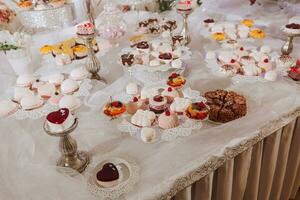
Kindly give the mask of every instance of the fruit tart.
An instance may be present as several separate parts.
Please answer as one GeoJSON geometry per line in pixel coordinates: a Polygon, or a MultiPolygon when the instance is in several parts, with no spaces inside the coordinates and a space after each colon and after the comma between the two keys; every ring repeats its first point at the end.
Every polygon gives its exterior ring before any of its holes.
{"type": "Polygon", "coordinates": [[[126,113],[126,105],[119,101],[112,101],[108,103],[107,103],[104,108],[103,110],[104,114],[112,118],[114,118],[118,117],[124,113],[125,111],[126,113]]]}
{"type": "Polygon", "coordinates": [[[172,73],[171,76],[170,75],[167,81],[167,84],[172,87],[176,89],[180,89],[181,88],[185,85],[186,81],[184,77],[183,77],[179,74],[176,73],[172,73]]]}
{"type": "Polygon", "coordinates": [[[196,102],[191,104],[190,104],[186,110],[186,116],[191,119],[199,120],[203,120],[207,118],[209,114],[209,109],[207,105],[205,103],[201,102],[196,102]]]}

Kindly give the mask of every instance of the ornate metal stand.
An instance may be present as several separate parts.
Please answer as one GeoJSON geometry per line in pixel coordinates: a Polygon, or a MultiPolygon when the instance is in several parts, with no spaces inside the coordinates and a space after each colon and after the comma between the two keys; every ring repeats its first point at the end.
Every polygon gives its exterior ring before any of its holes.
{"type": "Polygon", "coordinates": [[[44,124],[44,129],[47,134],[51,136],[61,137],[60,138],[59,145],[59,149],[62,155],[59,159],[56,166],[72,168],[80,173],[83,172],[88,165],[90,161],[89,154],[88,156],[87,152],[81,151],[77,151],[77,142],[70,135],[70,133],[74,131],[76,128],[78,124],[78,119],[75,119],[74,124],[68,129],[62,132],[56,133],[51,132],[46,122],[44,124]]]}
{"type": "Polygon", "coordinates": [[[86,67],[87,71],[91,73],[91,79],[93,79],[106,83],[106,80],[99,75],[98,73],[100,70],[101,66],[100,62],[96,56],[93,47],[93,43],[92,43],[95,38],[95,34],[91,35],[77,35],[84,40],[86,47],[87,45],[88,51],[86,65],[86,67]]]}
{"type": "Polygon", "coordinates": [[[183,19],[183,27],[181,32],[181,36],[183,36],[185,42],[183,43],[186,45],[187,45],[191,42],[191,38],[189,34],[188,23],[188,17],[192,12],[192,10],[185,11],[177,10],[178,13],[182,15],[183,19]]]}
{"type": "Polygon", "coordinates": [[[283,33],[287,36],[287,40],[284,45],[283,45],[281,49],[282,55],[280,56],[280,60],[284,63],[288,63],[292,60],[294,59],[290,56],[290,52],[291,54],[293,50],[293,41],[294,37],[299,37],[300,35],[300,34],[293,34],[283,33]]]}

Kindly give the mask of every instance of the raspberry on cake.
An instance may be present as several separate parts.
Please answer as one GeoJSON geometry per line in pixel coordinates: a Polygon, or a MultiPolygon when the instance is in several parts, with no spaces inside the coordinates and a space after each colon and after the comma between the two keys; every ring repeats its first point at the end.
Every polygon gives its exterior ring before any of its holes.
{"type": "Polygon", "coordinates": [[[95,33],[95,29],[94,25],[90,22],[87,22],[77,25],[77,34],[80,35],[93,35],[95,33]]]}
{"type": "Polygon", "coordinates": [[[104,114],[110,117],[115,118],[123,114],[126,110],[126,105],[119,101],[113,101],[111,102],[106,104],[103,110],[104,114]]]}
{"type": "Polygon", "coordinates": [[[167,82],[167,84],[170,86],[176,89],[178,89],[184,86],[186,82],[186,81],[180,74],[174,73],[172,75],[171,73],[171,77],[170,75],[167,82]]]}
{"type": "Polygon", "coordinates": [[[207,118],[209,113],[209,110],[206,104],[202,102],[196,102],[191,104],[189,104],[191,105],[187,108],[185,114],[186,112],[187,117],[191,118],[192,119],[199,120],[203,120],[207,118]]]}

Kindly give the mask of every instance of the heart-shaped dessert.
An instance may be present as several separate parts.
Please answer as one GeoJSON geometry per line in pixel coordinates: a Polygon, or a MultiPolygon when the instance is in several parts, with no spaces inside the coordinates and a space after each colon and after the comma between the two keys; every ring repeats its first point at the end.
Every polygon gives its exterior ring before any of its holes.
{"type": "Polygon", "coordinates": [[[49,114],[48,113],[47,120],[50,122],[54,124],[61,124],[65,122],[69,115],[69,110],[66,108],[62,108],[57,111],[53,112],[49,114]]]}
{"type": "Polygon", "coordinates": [[[103,182],[107,182],[114,181],[118,179],[119,179],[119,173],[117,167],[112,163],[107,163],[105,164],[104,164],[102,168],[97,174],[97,180],[103,182]]]}
{"type": "Polygon", "coordinates": [[[74,124],[74,120],[75,120],[73,116],[70,112],[68,108],[63,108],[51,113],[47,115],[47,123],[50,131],[53,132],[61,132],[69,128],[74,124]]]}

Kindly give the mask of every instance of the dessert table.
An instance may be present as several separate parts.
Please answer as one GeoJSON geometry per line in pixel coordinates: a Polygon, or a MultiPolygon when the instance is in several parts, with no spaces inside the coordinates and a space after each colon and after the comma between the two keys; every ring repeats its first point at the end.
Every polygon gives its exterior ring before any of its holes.
{"type": "MultiPolygon", "coordinates": [[[[79,120],[79,124],[73,135],[80,149],[88,152],[91,157],[91,162],[85,172],[72,178],[57,171],[56,160],[59,155],[57,140],[45,134],[43,128],[44,118],[36,120],[17,120],[12,117],[0,120],[0,178],[1,182],[0,199],[65,200],[78,199],[98,199],[88,191],[87,180],[92,170],[103,158],[118,157],[135,160],[140,169],[139,178],[133,189],[119,198],[123,200],[173,199],[177,200],[206,199],[285,199],[294,198],[300,185],[300,117],[300,86],[296,82],[279,77],[275,82],[249,82],[237,81],[214,74],[208,68],[204,60],[206,52],[215,48],[210,41],[199,35],[200,27],[197,25],[209,16],[224,16],[225,9],[215,8],[215,13],[208,12],[210,5],[204,4],[205,11],[198,9],[190,16],[190,22],[192,41],[189,46],[193,53],[192,58],[187,61],[187,69],[185,73],[189,86],[203,94],[207,91],[221,88],[233,90],[242,94],[247,98],[249,108],[246,116],[231,122],[220,125],[204,122],[204,127],[187,137],[177,138],[171,141],[146,144],[119,131],[117,127],[118,120],[109,120],[102,115],[102,108],[110,97],[122,92],[131,79],[118,63],[116,56],[128,43],[125,39],[104,55],[98,56],[103,67],[101,72],[107,80],[107,85],[94,81],[90,95],[84,99],[84,105],[75,113],[79,120]]],[[[262,42],[279,52],[284,42],[277,25],[284,25],[291,16],[283,12],[272,19],[273,13],[263,13],[259,15],[253,11],[246,14],[240,11],[236,14],[233,10],[227,18],[232,19],[242,19],[244,14],[265,26],[269,37],[262,42]]],[[[45,74],[54,71],[68,72],[79,63],[68,66],[54,67],[55,63],[41,63],[38,48],[50,41],[54,43],[69,37],[74,30],[69,27],[59,32],[34,35],[32,48],[35,74],[45,74]]],[[[16,78],[12,70],[7,69],[8,63],[0,59],[0,91],[3,97],[9,95],[9,90],[14,84],[16,78]]],[[[136,23],[137,12],[128,12],[124,18],[130,24],[136,23]]],[[[295,39],[293,55],[300,55],[300,40],[295,39]]],[[[174,11],[164,13],[169,18],[180,20],[180,16],[174,11]]]]}

